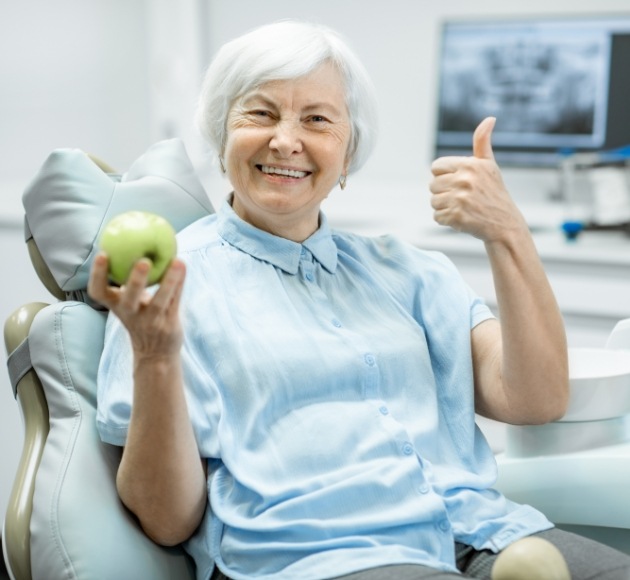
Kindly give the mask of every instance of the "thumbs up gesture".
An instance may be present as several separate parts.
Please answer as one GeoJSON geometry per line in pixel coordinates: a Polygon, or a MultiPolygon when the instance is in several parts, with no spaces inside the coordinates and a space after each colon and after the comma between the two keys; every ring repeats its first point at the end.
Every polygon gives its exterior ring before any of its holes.
{"type": "Polygon", "coordinates": [[[527,229],[527,224],[506,189],[498,166],[494,158],[491,140],[492,133],[496,121],[495,117],[488,117],[479,124],[473,135],[473,155],[469,157],[442,157],[435,160],[431,167],[433,178],[430,184],[431,202],[436,222],[470,234],[486,242],[500,241],[509,237],[511,232],[527,229]]]}

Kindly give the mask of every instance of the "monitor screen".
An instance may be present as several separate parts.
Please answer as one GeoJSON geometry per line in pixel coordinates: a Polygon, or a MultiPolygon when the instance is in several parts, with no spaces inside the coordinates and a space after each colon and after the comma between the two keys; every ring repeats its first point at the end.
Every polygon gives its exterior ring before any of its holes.
{"type": "Polygon", "coordinates": [[[599,151],[612,149],[630,144],[630,14],[623,17],[522,18],[510,20],[448,21],[443,24],[438,66],[439,83],[436,155],[471,155],[472,132],[479,122],[487,116],[495,116],[497,120],[493,136],[493,145],[497,159],[503,165],[540,167],[556,165],[567,152],[599,151]]]}

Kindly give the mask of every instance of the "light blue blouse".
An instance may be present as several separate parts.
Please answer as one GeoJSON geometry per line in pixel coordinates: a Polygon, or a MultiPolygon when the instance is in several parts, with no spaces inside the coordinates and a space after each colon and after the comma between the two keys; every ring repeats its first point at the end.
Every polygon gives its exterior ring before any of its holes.
{"type": "MultiPolygon", "coordinates": [[[[178,235],[180,254],[188,268],[181,313],[186,335],[182,354],[188,407],[201,455],[209,459],[208,489],[210,504],[199,530],[186,546],[196,560],[198,579],[209,579],[214,562],[231,578],[322,579],[387,564],[416,563],[454,572],[454,541],[496,551],[518,538],[553,526],[535,509],[510,502],[494,489],[496,463],[487,442],[475,424],[470,330],[493,315],[465,284],[452,264],[440,253],[421,251],[392,237],[367,238],[347,233],[331,232],[322,214],[320,229],[301,245],[259,230],[239,219],[226,201],[218,214],[199,220],[178,235]]],[[[98,427],[103,441],[124,446],[132,399],[131,354],[124,328],[110,315],[98,383],[98,427]]]]}

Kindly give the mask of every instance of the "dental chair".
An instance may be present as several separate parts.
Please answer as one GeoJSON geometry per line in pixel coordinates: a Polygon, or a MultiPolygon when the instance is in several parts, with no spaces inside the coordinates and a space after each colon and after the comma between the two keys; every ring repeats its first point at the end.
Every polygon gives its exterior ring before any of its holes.
{"type": "Polygon", "coordinates": [[[505,451],[497,456],[499,475],[496,487],[512,500],[535,506],[560,528],[586,536],[630,554],[630,318],[617,322],[604,348],[569,348],[569,363],[571,396],[568,410],[561,420],[540,426],[508,426],[505,451]]]}
{"type": "Polygon", "coordinates": [[[89,300],[86,290],[89,272],[101,229],[115,215],[131,209],[155,212],[167,218],[177,230],[214,211],[180,140],[174,139],[155,144],[122,175],[78,149],[61,149],[52,153],[23,195],[26,239],[32,262],[43,284],[58,301],[54,304],[32,303],[18,308],[6,322],[4,330],[11,384],[23,415],[25,432],[24,444],[3,527],[3,553],[10,576],[15,580],[38,579],[194,579],[194,566],[181,547],[165,548],[152,543],[120,501],[114,483],[122,449],[101,443],[95,427],[96,388],[95,380],[103,339],[106,312],[89,300]]]}
{"type": "MultiPolygon", "coordinates": [[[[194,578],[194,565],[180,547],[166,549],[151,542],[118,498],[114,481],[122,450],[100,442],[95,426],[96,376],[107,313],[91,302],[85,290],[100,231],[113,215],[132,209],[152,211],[167,217],[177,231],[214,210],[179,140],[168,140],[154,145],[122,175],[81,151],[68,149],[53,152],[24,194],[26,240],[33,265],[46,288],[59,301],[53,304],[31,303],[17,309],[4,324],[10,381],[24,418],[24,446],[3,527],[3,554],[11,577],[16,580],[43,579],[117,580],[194,578]]],[[[613,332],[605,350],[571,351],[572,395],[569,411],[561,421],[542,426],[509,427],[506,451],[497,457],[499,468],[498,487],[511,499],[536,506],[557,524],[630,553],[630,320],[625,320],[613,332]]]]}

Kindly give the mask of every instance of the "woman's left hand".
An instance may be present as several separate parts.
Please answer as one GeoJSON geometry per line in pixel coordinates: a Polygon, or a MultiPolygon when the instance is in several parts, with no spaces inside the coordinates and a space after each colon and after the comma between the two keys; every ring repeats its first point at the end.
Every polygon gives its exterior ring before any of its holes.
{"type": "Polygon", "coordinates": [[[451,227],[457,231],[466,232],[486,242],[500,241],[511,231],[520,231],[527,230],[527,225],[522,215],[512,200],[505,186],[498,166],[494,158],[491,141],[491,137],[496,118],[488,117],[479,124],[473,135],[473,155],[468,157],[442,157],[435,160],[430,168],[434,177],[429,185],[432,193],[431,204],[434,210],[434,218],[437,223],[451,227]]]}
{"type": "Polygon", "coordinates": [[[484,241],[493,277],[500,325],[486,323],[476,326],[472,333],[473,364],[475,375],[475,403],[477,412],[492,419],[515,424],[537,424],[558,419],[565,412],[568,400],[568,371],[566,339],[562,317],[525,219],[507,192],[492,150],[491,139],[495,118],[486,118],[477,128],[473,136],[473,155],[469,157],[445,157],[437,159],[432,166],[433,179],[430,185],[435,221],[470,234],[484,241]]]}

